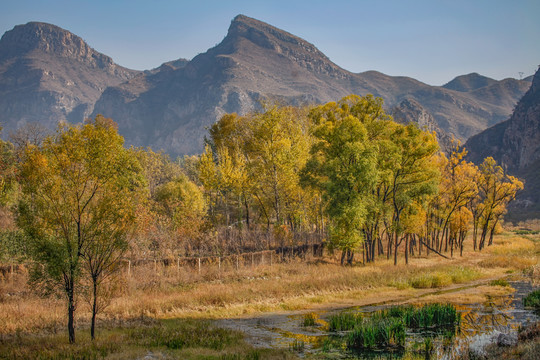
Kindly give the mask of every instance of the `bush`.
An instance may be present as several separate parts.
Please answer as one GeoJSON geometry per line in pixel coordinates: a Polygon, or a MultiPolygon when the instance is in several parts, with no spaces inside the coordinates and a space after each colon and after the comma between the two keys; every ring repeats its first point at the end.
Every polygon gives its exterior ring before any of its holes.
{"type": "Polygon", "coordinates": [[[523,302],[524,306],[529,307],[535,308],[536,310],[540,310],[540,289],[538,289],[528,294],[523,300],[523,302]]]}

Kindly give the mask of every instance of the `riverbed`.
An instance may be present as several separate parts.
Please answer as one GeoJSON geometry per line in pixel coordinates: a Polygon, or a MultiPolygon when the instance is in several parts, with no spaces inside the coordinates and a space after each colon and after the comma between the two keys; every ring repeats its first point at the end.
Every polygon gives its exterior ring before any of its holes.
{"type": "Polygon", "coordinates": [[[223,327],[239,330],[246,334],[246,340],[255,347],[270,348],[285,348],[297,352],[300,356],[342,359],[357,358],[396,359],[404,357],[421,357],[425,355],[426,338],[433,347],[431,354],[433,359],[453,359],[464,349],[470,346],[481,347],[494,340],[499,333],[515,334],[519,327],[540,320],[536,314],[529,310],[523,308],[522,298],[535,289],[530,282],[521,279],[517,281],[508,281],[508,288],[494,294],[478,294],[483,283],[446,290],[428,292],[406,301],[377,303],[360,306],[329,308],[319,310],[261,314],[255,317],[217,320],[217,324],[223,327]],[[373,313],[391,306],[405,303],[418,305],[427,302],[432,302],[438,298],[443,302],[452,297],[456,299],[465,299],[462,303],[452,301],[461,315],[461,323],[458,328],[449,330],[412,331],[407,329],[407,341],[404,349],[389,351],[385,350],[360,353],[354,353],[344,349],[343,334],[328,332],[326,320],[332,315],[342,311],[359,312],[368,317],[373,313]],[[303,326],[303,319],[307,313],[312,313],[316,320],[314,326],[303,326]],[[468,297],[482,300],[475,302],[466,301],[468,297]]]}

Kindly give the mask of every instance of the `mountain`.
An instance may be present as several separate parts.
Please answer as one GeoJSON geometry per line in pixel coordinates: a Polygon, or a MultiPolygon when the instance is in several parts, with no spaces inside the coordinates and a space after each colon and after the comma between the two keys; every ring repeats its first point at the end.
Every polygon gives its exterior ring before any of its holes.
{"type": "Polygon", "coordinates": [[[470,74],[458,76],[443,86],[444,88],[448,89],[462,92],[466,92],[484,87],[498,83],[493,79],[483,76],[477,73],[470,73],[470,74]]]}
{"type": "Polygon", "coordinates": [[[540,215],[540,69],[534,76],[531,87],[519,101],[510,118],[470,138],[465,145],[469,152],[468,158],[476,163],[482,162],[485,157],[491,156],[506,168],[508,172],[525,180],[525,190],[519,194],[518,200],[514,206],[514,212],[540,215]]]}
{"type": "Polygon", "coordinates": [[[481,80],[463,79],[453,82],[467,85],[451,88],[430,86],[409,77],[393,77],[374,71],[355,74],[341,68],[332,62],[312,44],[287,32],[255,19],[240,15],[234,18],[224,39],[216,46],[190,60],[180,59],[165,63],[155,69],[139,72],[124,68],[114,63],[112,59],[92,49],[80,37],[53,25],[35,22],[17,26],[3,35],[0,45],[0,122],[8,132],[26,123],[38,121],[47,128],[55,128],[57,123],[63,121],[77,122],[100,113],[115,120],[128,145],[147,146],[164,150],[172,155],[199,153],[202,149],[206,128],[226,113],[235,112],[242,114],[261,108],[261,103],[268,100],[297,105],[334,101],[352,93],[363,95],[370,93],[384,98],[388,111],[406,100],[414,102],[433,118],[438,128],[463,140],[509,117],[515,104],[530,86],[530,81],[510,79],[499,81],[478,76],[481,80]]]}
{"type": "Polygon", "coordinates": [[[240,15],[234,18],[223,41],[178,69],[169,67],[140,75],[120,85],[107,88],[95,105],[94,114],[100,113],[117,121],[121,132],[129,144],[154,147],[172,154],[190,154],[202,151],[205,129],[225,113],[236,112],[242,114],[260,108],[261,101],[269,99],[297,105],[334,101],[352,93],[363,95],[370,93],[384,98],[388,110],[406,99],[414,100],[432,115],[438,127],[462,140],[508,117],[513,107],[530,85],[527,81],[511,80],[503,84],[494,80],[482,87],[474,86],[466,92],[431,86],[407,77],[393,77],[374,71],[357,74],[344,70],[332,62],[312,44],[298,37],[260,21],[240,15]]]}
{"type": "Polygon", "coordinates": [[[432,115],[415,100],[406,98],[390,110],[390,112],[395,122],[402,124],[416,123],[420,129],[424,129],[431,132],[435,132],[442,151],[446,152],[450,151],[452,144],[452,136],[445,131],[439,128],[432,115]]]}
{"type": "Polygon", "coordinates": [[[19,25],[4,34],[0,40],[0,122],[6,131],[13,130],[27,123],[36,122],[53,129],[61,121],[80,121],[90,114],[96,101],[107,87],[120,84],[139,73],[116,65],[111,58],[94,50],[79,37],[54,25],[37,22],[31,22],[24,25],[19,25]]]}

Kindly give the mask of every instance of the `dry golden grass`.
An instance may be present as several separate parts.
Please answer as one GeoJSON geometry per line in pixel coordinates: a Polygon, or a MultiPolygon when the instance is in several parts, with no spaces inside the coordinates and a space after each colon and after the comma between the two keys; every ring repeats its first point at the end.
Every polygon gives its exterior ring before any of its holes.
{"type": "MultiPolygon", "coordinates": [[[[378,259],[375,264],[342,267],[332,258],[321,261],[283,263],[256,267],[242,267],[238,270],[231,266],[203,268],[200,274],[196,269],[144,266],[132,268],[131,275],[122,274],[120,291],[100,316],[99,327],[120,326],[142,317],[165,318],[219,318],[237,316],[258,312],[300,309],[339,305],[358,305],[395,299],[404,300],[432,289],[484,279],[501,277],[510,271],[529,269],[537,263],[537,244],[523,237],[504,234],[496,237],[495,244],[481,253],[472,251],[469,238],[462,258],[458,256],[450,260],[443,259],[434,254],[427,257],[412,257],[409,265],[402,264],[404,258],[400,255],[400,265],[394,266],[392,260],[378,259]]],[[[17,333],[53,332],[64,331],[66,321],[64,300],[54,298],[44,299],[39,297],[26,286],[24,276],[18,274],[18,278],[0,282],[0,336],[10,336],[17,333]]],[[[77,313],[79,327],[88,327],[89,309],[84,300],[80,298],[77,313]]]]}
{"type": "Polygon", "coordinates": [[[538,256],[540,253],[540,242],[531,240],[524,236],[520,236],[509,233],[505,233],[495,238],[493,245],[485,249],[485,254],[490,255],[478,263],[480,266],[486,268],[504,268],[524,271],[532,268],[538,264],[538,256]]]}

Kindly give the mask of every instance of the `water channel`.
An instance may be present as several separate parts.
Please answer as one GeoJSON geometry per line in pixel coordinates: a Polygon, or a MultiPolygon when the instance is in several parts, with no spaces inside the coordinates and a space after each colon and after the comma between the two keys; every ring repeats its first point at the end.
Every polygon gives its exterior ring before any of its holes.
{"type": "MultiPolygon", "coordinates": [[[[397,351],[377,351],[354,353],[345,349],[343,338],[344,334],[328,333],[326,320],[332,315],[343,311],[360,312],[365,316],[369,316],[375,312],[396,304],[386,303],[366,306],[314,311],[309,311],[317,317],[315,326],[303,326],[303,320],[306,312],[262,314],[258,317],[220,320],[217,325],[242,331],[246,334],[247,341],[256,347],[286,348],[296,351],[300,356],[337,359],[385,359],[420,358],[425,345],[425,341],[428,337],[433,345],[432,359],[453,359],[467,346],[483,346],[493,340],[500,333],[509,334],[516,333],[519,327],[540,320],[539,316],[523,307],[522,298],[535,289],[528,281],[509,281],[508,283],[515,291],[506,295],[486,296],[484,303],[458,304],[456,306],[461,315],[461,324],[458,328],[432,331],[412,331],[408,329],[405,349],[397,351]]],[[[471,287],[448,290],[447,292],[459,292],[471,287]]],[[[422,303],[422,297],[413,299],[413,303],[418,304],[422,303]]]]}

